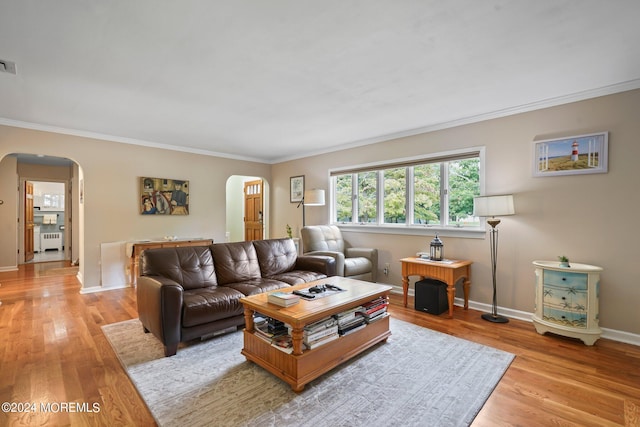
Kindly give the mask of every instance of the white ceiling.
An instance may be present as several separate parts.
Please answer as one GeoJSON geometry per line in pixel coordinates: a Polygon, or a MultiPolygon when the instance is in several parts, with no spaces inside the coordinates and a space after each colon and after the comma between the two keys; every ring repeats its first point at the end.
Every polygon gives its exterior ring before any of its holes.
{"type": "Polygon", "coordinates": [[[0,73],[0,123],[72,134],[107,137],[112,140],[271,163],[405,135],[640,87],[640,0],[522,0],[518,1],[438,0],[233,0],[170,1],[146,0],[25,0],[0,2],[0,59],[15,61],[18,74],[0,73]]]}

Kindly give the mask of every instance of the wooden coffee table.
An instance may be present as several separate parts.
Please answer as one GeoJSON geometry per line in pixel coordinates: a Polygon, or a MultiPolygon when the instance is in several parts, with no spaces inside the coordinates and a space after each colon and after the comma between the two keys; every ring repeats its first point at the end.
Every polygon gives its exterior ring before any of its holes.
{"type": "Polygon", "coordinates": [[[373,300],[381,296],[388,296],[391,286],[340,277],[332,277],[322,280],[294,286],[285,290],[305,289],[315,285],[331,284],[346,290],[314,300],[303,300],[291,307],[282,307],[267,302],[268,292],[243,298],[245,322],[243,355],[249,360],[257,364],[289,384],[294,391],[300,392],[309,382],[379,342],[386,340],[390,335],[388,316],[370,323],[362,329],[334,340],[314,349],[303,350],[303,330],[306,325],[373,300]],[[254,334],[254,311],[284,322],[292,327],[293,352],[289,354],[276,348],[254,334]]]}

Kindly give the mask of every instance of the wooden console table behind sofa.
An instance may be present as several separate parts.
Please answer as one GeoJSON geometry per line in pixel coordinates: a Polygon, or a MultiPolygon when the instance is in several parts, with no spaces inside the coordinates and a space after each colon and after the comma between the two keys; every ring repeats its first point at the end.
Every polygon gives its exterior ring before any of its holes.
{"type": "Polygon", "coordinates": [[[149,240],[130,242],[127,245],[127,252],[130,257],[130,285],[135,286],[137,282],[137,278],[139,274],[138,267],[140,255],[145,249],[188,246],[205,246],[213,244],[213,239],[193,238],[179,238],[174,240],[167,240],[163,239],[159,240],[149,240]]]}

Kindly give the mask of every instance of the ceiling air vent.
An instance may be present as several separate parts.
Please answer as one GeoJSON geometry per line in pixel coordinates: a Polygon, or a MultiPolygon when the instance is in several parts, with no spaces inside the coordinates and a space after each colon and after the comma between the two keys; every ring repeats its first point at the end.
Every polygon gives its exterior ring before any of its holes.
{"type": "Polygon", "coordinates": [[[5,72],[13,74],[16,74],[16,67],[15,62],[10,61],[2,59],[0,59],[0,72],[5,72]]]}

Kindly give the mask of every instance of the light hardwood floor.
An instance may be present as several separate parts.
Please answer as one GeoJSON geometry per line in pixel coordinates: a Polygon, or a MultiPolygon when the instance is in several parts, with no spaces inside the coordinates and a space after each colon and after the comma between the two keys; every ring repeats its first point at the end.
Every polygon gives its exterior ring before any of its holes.
{"type": "MultiPolygon", "coordinates": [[[[34,412],[0,412],[0,425],[54,425],[141,426],[154,425],[153,419],[123,370],[102,332],[100,326],[137,317],[135,293],[133,288],[81,295],[75,276],[48,276],[44,269],[69,265],[61,262],[20,266],[19,272],[0,273],[0,402],[37,404],[34,412]],[[100,412],[70,412],[63,407],[68,401],[93,408],[96,402],[100,412]],[[42,404],[51,406],[49,412],[42,411],[42,404]]],[[[640,347],[600,339],[592,348],[578,341],[555,336],[539,336],[530,322],[514,321],[498,326],[482,320],[478,311],[455,308],[454,319],[417,312],[403,306],[401,296],[392,294],[390,312],[395,317],[425,327],[514,353],[516,358],[474,422],[473,426],[640,426],[640,347]]],[[[433,369],[447,369],[445,365],[433,369]]]]}

